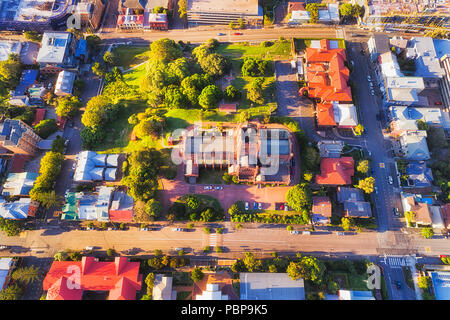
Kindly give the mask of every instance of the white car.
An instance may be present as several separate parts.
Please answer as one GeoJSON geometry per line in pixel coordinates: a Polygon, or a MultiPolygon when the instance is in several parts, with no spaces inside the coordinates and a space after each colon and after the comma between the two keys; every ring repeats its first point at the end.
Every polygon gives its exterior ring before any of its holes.
{"type": "Polygon", "coordinates": [[[367,80],[370,81],[371,81],[371,76],[369,75],[367,75],[367,80]]]}
{"type": "Polygon", "coordinates": [[[172,231],[177,232],[184,231],[183,228],[172,228],[172,231]]]}
{"type": "Polygon", "coordinates": [[[392,176],[389,176],[388,178],[389,184],[393,184],[393,180],[392,176]]]}
{"type": "Polygon", "coordinates": [[[72,166],[72,170],[75,170],[76,168],[76,163],[74,162],[72,166]]]}
{"type": "Polygon", "coordinates": [[[374,90],[370,90],[371,95],[374,96],[375,92],[374,94],[374,90]]]}
{"type": "Polygon", "coordinates": [[[204,190],[212,190],[212,186],[204,186],[204,190]]]}
{"type": "Polygon", "coordinates": [[[296,230],[292,230],[291,232],[290,230],[290,234],[294,235],[301,234],[301,232],[296,230]]]}
{"type": "Polygon", "coordinates": [[[249,208],[249,203],[247,202],[245,202],[245,210],[248,210],[249,208]]]}
{"type": "Polygon", "coordinates": [[[374,187],[374,189],[376,193],[377,194],[378,194],[378,190],[377,187],[374,187]]]}
{"type": "Polygon", "coordinates": [[[262,208],[262,203],[258,203],[258,209],[261,210],[262,208]]]}
{"type": "Polygon", "coordinates": [[[221,190],[224,188],[221,186],[215,186],[214,189],[217,190],[221,190]]]}

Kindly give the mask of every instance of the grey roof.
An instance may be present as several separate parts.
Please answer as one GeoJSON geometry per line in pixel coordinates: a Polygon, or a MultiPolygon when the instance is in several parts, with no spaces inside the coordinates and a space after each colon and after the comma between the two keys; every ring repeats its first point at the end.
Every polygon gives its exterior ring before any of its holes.
{"type": "Polygon", "coordinates": [[[27,218],[28,214],[29,207],[31,202],[31,198],[22,198],[19,200],[12,202],[6,202],[2,197],[0,200],[0,216],[6,219],[23,219],[27,218]]]}
{"type": "Polygon", "coordinates": [[[71,39],[71,32],[44,32],[43,37],[41,43],[41,47],[38,53],[36,60],[39,63],[52,63],[59,64],[64,63],[67,51],[67,48],[71,39]]]}
{"type": "Polygon", "coordinates": [[[304,279],[293,280],[285,273],[240,273],[240,300],[304,300],[305,298],[304,279]]]}
{"type": "Polygon", "coordinates": [[[382,54],[390,51],[389,42],[389,38],[386,34],[382,33],[378,33],[380,34],[375,34],[372,36],[374,45],[375,45],[375,49],[378,54],[382,54]]]}
{"type": "Polygon", "coordinates": [[[415,161],[428,160],[430,157],[430,155],[426,139],[426,131],[420,130],[415,131],[408,131],[401,135],[400,139],[400,143],[402,147],[404,154],[404,158],[410,160],[417,160],[415,161]]]}
{"type": "Polygon", "coordinates": [[[409,184],[415,187],[427,187],[431,186],[431,182],[433,181],[433,177],[431,168],[427,167],[426,162],[410,162],[406,167],[406,173],[408,176],[408,180],[409,184]]]}
{"type": "Polygon", "coordinates": [[[77,155],[77,165],[74,176],[74,181],[96,181],[103,180],[112,181],[116,180],[117,164],[118,154],[98,154],[92,151],[84,151],[77,155]]]}
{"type": "Polygon", "coordinates": [[[113,196],[113,199],[111,205],[110,210],[132,210],[134,202],[133,198],[129,196],[126,192],[120,191],[116,191],[113,196]]]}
{"type": "Polygon", "coordinates": [[[362,189],[343,187],[338,188],[337,198],[339,202],[343,203],[344,209],[350,217],[372,217],[371,207],[370,203],[365,201],[362,189]]]}
{"type": "Polygon", "coordinates": [[[414,75],[424,77],[435,77],[440,78],[444,76],[445,72],[441,67],[436,52],[433,41],[432,37],[416,37],[411,39],[410,43],[411,43],[414,49],[416,56],[415,65],[416,63],[416,71],[414,75]]]}
{"type": "Polygon", "coordinates": [[[154,283],[153,292],[152,294],[153,300],[176,300],[176,292],[172,289],[173,277],[169,277],[165,275],[161,274],[156,274],[154,283]]]}
{"type": "Polygon", "coordinates": [[[65,95],[72,94],[72,92],[76,75],[74,72],[71,72],[64,70],[59,73],[55,86],[55,94],[58,95],[65,95]]]}
{"type": "Polygon", "coordinates": [[[343,141],[322,140],[324,141],[318,141],[318,146],[321,158],[340,158],[341,153],[343,149],[344,143],[343,141]]]}

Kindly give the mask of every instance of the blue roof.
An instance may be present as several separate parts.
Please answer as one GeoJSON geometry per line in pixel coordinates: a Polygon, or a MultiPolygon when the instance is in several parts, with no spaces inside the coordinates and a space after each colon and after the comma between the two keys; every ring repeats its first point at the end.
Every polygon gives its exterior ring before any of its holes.
{"type": "Polygon", "coordinates": [[[432,205],[433,204],[433,200],[432,198],[416,197],[415,196],[415,201],[418,203],[425,203],[429,205],[432,205]]]}
{"type": "Polygon", "coordinates": [[[78,42],[77,49],[76,47],[75,57],[80,57],[82,55],[86,55],[87,41],[84,39],[80,39],[78,42]]]}
{"type": "Polygon", "coordinates": [[[435,292],[436,300],[450,300],[450,273],[448,272],[431,272],[431,276],[433,287],[435,292]]]}
{"type": "Polygon", "coordinates": [[[25,92],[28,87],[34,84],[37,78],[38,74],[38,70],[34,69],[28,69],[30,70],[25,70],[22,74],[22,76],[19,84],[16,88],[14,92],[13,96],[19,96],[24,95],[25,92]]]}
{"type": "Polygon", "coordinates": [[[439,59],[446,54],[450,55],[450,40],[442,39],[435,39],[433,40],[437,56],[439,59]]]}
{"type": "Polygon", "coordinates": [[[426,187],[431,186],[431,182],[433,181],[433,177],[431,168],[427,167],[425,163],[411,162],[406,167],[406,173],[408,176],[408,180],[416,187],[426,187]]]}

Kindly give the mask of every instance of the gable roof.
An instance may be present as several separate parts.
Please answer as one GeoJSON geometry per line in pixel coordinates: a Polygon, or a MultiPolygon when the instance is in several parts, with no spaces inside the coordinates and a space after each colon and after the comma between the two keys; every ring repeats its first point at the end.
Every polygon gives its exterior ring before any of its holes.
{"type": "Polygon", "coordinates": [[[340,158],[323,158],[321,161],[321,174],[316,176],[316,183],[324,185],[344,185],[351,184],[351,178],[354,174],[354,161],[352,157],[342,157],[340,158]]]}
{"type": "Polygon", "coordinates": [[[426,162],[410,162],[406,167],[406,173],[408,176],[408,181],[416,187],[426,187],[431,186],[431,182],[433,181],[433,177],[431,168],[427,167],[426,162]]]}
{"type": "Polygon", "coordinates": [[[313,197],[312,200],[313,200],[312,213],[315,214],[319,214],[323,216],[330,217],[331,217],[332,213],[332,206],[329,197],[313,197]]]}
{"type": "Polygon", "coordinates": [[[33,186],[34,182],[39,175],[38,173],[28,172],[22,172],[20,173],[10,173],[7,178],[3,186],[2,193],[3,196],[11,196],[28,195],[33,186]]]}
{"type": "Polygon", "coordinates": [[[365,201],[362,189],[355,188],[343,187],[339,187],[337,194],[337,200],[342,203],[343,203],[346,216],[355,217],[371,217],[372,215],[371,207],[370,203],[365,201]]]}
{"type": "Polygon", "coordinates": [[[336,124],[334,111],[333,106],[332,104],[327,103],[323,104],[319,103],[317,105],[317,121],[318,126],[335,126],[336,124]]]}
{"type": "Polygon", "coordinates": [[[410,160],[418,160],[416,161],[426,160],[430,159],[430,155],[426,139],[426,131],[420,130],[415,131],[408,131],[401,134],[400,139],[400,143],[402,147],[404,154],[404,158],[410,160]]]}

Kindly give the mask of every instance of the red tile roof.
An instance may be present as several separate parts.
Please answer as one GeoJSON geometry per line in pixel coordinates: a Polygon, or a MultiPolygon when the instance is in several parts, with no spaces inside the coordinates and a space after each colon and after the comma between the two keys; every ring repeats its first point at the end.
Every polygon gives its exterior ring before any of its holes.
{"type": "Polygon", "coordinates": [[[26,162],[31,159],[31,156],[18,154],[15,154],[12,158],[12,162],[11,166],[10,173],[20,173],[24,171],[24,167],[25,163],[26,162]]]}
{"type": "Polygon", "coordinates": [[[73,280],[68,282],[68,277],[64,276],[55,281],[48,290],[47,295],[47,300],[81,300],[82,296],[83,290],[72,287],[73,280]]]}
{"type": "Polygon", "coordinates": [[[36,109],[35,118],[32,124],[33,126],[39,123],[40,121],[44,120],[46,112],[46,109],[40,108],[38,108],[36,109]]]}
{"type": "Polygon", "coordinates": [[[288,2],[288,12],[291,13],[293,11],[305,11],[305,3],[303,2],[288,2]]]}
{"type": "Polygon", "coordinates": [[[334,116],[334,112],[333,105],[331,104],[317,104],[317,118],[318,126],[335,126],[336,124],[334,116]]]}
{"type": "Polygon", "coordinates": [[[349,77],[349,71],[345,66],[346,57],[345,50],[340,48],[334,49],[329,49],[329,40],[323,38],[320,42],[321,48],[306,48],[306,76],[308,84],[308,93],[310,97],[319,98],[323,101],[327,101],[352,102],[351,91],[347,84],[349,77]]]}
{"type": "MultiPolygon", "coordinates": [[[[78,281],[81,293],[85,290],[96,291],[111,291],[110,295],[110,299],[116,298],[125,299],[135,299],[136,290],[140,290],[143,276],[139,274],[139,262],[129,262],[126,257],[116,257],[114,262],[97,262],[94,257],[83,257],[81,261],[54,261],[43,283],[43,291],[50,291],[49,301],[52,298],[67,300],[68,299],[81,299],[81,294],[78,293],[67,298],[66,297],[67,288],[66,277],[72,279],[77,270],[80,276],[78,281]]],[[[72,284],[76,280],[71,280],[72,284]]]]}
{"type": "Polygon", "coordinates": [[[314,197],[312,198],[313,202],[312,213],[317,214],[328,217],[331,217],[332,213],[332,206],[329,198],[327,197],[314,197]]]}
{"type": "Polygon", "coordinates": [[[328,185],[344,185],[351,184],[351,178],[354,174],[354,161],[352,157],[344,157],[340,158],[323,158],[321,162],[321,175],[316,175],[316,180],[317,184],[328,185]]]}
{"type": "Polygon", "coordinates": [[[109,210],[109,216],[111,221],[114,222],[132,222],[133,218],[133,210],[109,210]]]}

